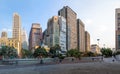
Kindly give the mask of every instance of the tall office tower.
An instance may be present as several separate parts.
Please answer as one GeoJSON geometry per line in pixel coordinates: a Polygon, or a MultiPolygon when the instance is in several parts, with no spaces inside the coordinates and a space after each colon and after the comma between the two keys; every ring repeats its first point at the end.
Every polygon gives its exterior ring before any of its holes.
{"type": "Polygon", "coordinates": [[[46,34],[47,38],[47,45],[50,47],[55,46],[57,44],[60,46],[62,51],[64,52],[65,51],[66,53],[66,19],[64,17],[60,16],[54,16],[50,19],[49,19],[47,27],[47,31],[46,29],[47,33],[46,32],[47,36],[46,34]]]}
{"type": "Polygon", "coordinates": [[[18,55],[20,58],[21,54],[21,25],[20,16],[16,13],[14,13],[13,16],[13,35],[12,33],[13,37],[13,38],[17,39],[18,46],[18,50],[17,48],[18,52],[18,55]]]}
{"type": "Polygon", "coordinates": [[[66,6],[65,6],[60,10],[58,11],[58,15],[63,16],[65,19],[66,17],[66,35],[67,35],[66,39],[67,43],[66,44],[67,50],[73,49],[77,48],[77,23],[76,18],[77,20],[77,15],[70,7],[66,6]]]}
{"type": "Polygon", "coordinates": [[[79,19],[77,19],[77,33],[78,33],[77,37],[78,41],[77,46],[79,51],[84,52],[85,52],[85,30],[84,23],[79,19]]]}
{"type": "Polygon", "coordinates": [[[47,41],[48,43],[47,36],[47,28],[43,33],[43,38],[42,36],[43,40],[43,44],[47,45],[48,44],[47,41]]]}
{"type": "Polygon", "coordinates": [[[51,47],[56,45],[57,43],[59,46],[59,27],[58,20],[58,16],[53,16],[53,17],[49,19],[47,25],[48,39],[48,46],[51,47]]]}
{"type": "Polygon", "coordinates": [[[85,32],[85,51],[88,52],[90,51],[90,35],[86,30],[85,32]]]}
{"type": "Polygon", "coordinates": [[[39,23],[33,23],[30,31],[29,38],[29,48],[33,53],[34,51],[37,47],[41,45],[42,39],[42,29],[39,23]]]}
{"type": "Polygon", "coordinates": [[[26,29],[22,29],[21,34],[22,42],[21,40],[22,44],[22,48],[24,49],[28,49],[28,39],[27,34],[25,30],[26,29]]]}
{"type": "Polygon", "coordinates": [[[120,8],[117,8],[115,12],[115,35],[116,33],[115,38],[116,42],[115,40],[116,46],[116,51],[120,51],[120,8]]]}

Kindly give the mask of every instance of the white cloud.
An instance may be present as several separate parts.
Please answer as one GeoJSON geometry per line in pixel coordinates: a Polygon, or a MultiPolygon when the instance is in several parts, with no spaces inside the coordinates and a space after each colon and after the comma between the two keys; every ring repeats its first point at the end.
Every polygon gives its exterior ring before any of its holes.
{"type": "Polygon", "coordinates": [[[11,32],[12,32],[12,29],[3,28],[2,31],[11,32]]]}

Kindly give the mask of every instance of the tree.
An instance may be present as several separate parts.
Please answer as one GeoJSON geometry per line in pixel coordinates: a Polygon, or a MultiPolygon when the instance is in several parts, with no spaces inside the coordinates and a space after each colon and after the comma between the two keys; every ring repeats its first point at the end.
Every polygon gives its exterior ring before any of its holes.
{"type": "Polygon", "coordinates": [[[22,49],[22,58],[28,58],[32,57],[32,52],[26,49],[22,49]]]}
{"type": "Polygon", "coordinates": [[[120,55],[120,51],[116,51],[118,52],[114,52],[113,55],[115,56],[116,55],[120,55]]]}
{"type": "Polygon", "coordinates": [[[13,47],[6,46],[2,46],[2,48],[0,50],[0,55],[4,57],[5,58],[16,58],[17,56],[17,50],[13,47]]]}
{"type": "Polygon", "coordinates": [[[95,55],[95,53],[91,52],[85,52],[83,55],[83,56],[88,57],[94,57],[95,55]]]}
{"type": "Polygon", "coordinates": [[[56,51],[55,47],[51,47],[49,52],[52,56],[56,56],[56,51]]]}
{"type": "Polygon", "coordinates": [[[70,57],[80,58],[81,56],[81,52],[78,52],[80,51],[76,49],[72,49],[67,51],[67,56],[70,57]]]}
{"type": "Polygon", "coordinates": [[[61,51],[61,47],[57,44],[54,46],[57,51],[61,51]]]}
{"type": "Polygon", "coordinates": [[[46,48],[41,47],[43,48],[39,47],[36,49],[35,50],[35,51],[33,55],[36,59],[36,57],[42,57],[40,56],[44,57],[48,57],[46,56],[48,55],[46,50],[44,49],[46,48]]]}
{"type": "Polygon", "coordinates": [[[106,57],[111,57],[112,55],[112,50],[109,48],[102,48],[101,51],[102,55],[106,57]]]}
{"type": "Polygon", "coordinates": [[[57,44],[49,49],[51,50],[49,51],[53,58],[54,57],[58,57],[59,55],[59,51],[61,51],[61,47],[57,44]]]}

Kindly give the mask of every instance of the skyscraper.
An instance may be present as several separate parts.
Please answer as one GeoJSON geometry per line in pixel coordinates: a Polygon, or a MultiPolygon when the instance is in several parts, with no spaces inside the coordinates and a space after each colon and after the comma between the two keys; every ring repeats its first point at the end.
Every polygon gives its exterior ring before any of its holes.
{"type": "Polygon", "coordinates": [[[43,40],[48,42],[44,42],[50,47],[55,46],[55,45],[59,45],[61,47],[61,51],[65,51],[66,53],[66,19],[64,17],[60,16],[54,16],[48,20],[47,28],[44,33],[44,37],[46,38],[43,38],[47,40],[43,40]],[[46,34],[48,35],[45,35],[46,34]]]}
{"type": "Polygon", "coordinates": [[[33,23],[30,31],[29,38],[29,48],[33,53],[35,49],[36,48],[41,45],[42,39],[42,29],[39,23],[33,23]]]}
{"type": "Polygon", "coordinates": [[[115,12],[115,38],[116,42],[115,40],[116,46],[116,50],[119,51],[120,51],[120,8],[117,8],[115,12]]]}
{"type": "Polygon", "coordinates": [[[85,32],[85,51],[88,52],[89,52],[91,48],[90,47],[90,35],[86,30],[85,32]]]}
{"type": "Polygon", "coordinates": [[[20,15],[19,17],[18,13],[14,13],[13,16],[13,34],[12,34],[14,39],[17,39],[18,47],[17,51],[18,49],[18,56],[21,56],[21,26],[20,15]]]}
{"type": "Polygon", "coordinates": [[[48,42],[47,38],[48,34],[47,33],[47,28],[43,33],[43,38],[42,36],[43,40],[43,44],[47,45],[48,43],[46,42],[48,42]]]}
{"type": "Polygon", "coordinates": [[[66,6],[65,6],[60,10],[58,11],[58,15],[63,16],[65,19],[66,17],[66,35],[67,35],[66,39],[67,43],[66,44],[67,50],[73,49],[77,48],[77,23],[76,18],[77,20],[77,15],[70,7],[66,6]]]}
{"type": "Polygon", "coordinates": [[[84,23],[79,19],[77,19],[77,37],[78,41],[77,46],[79,51],[84,52],[85,52],[85,30],[84,23]]]}
{"type": "Polygon", "coordinates": [[[28,39],[27,34],[25,30],[26,29],[22,29],[21,34],[22,42],[21,40],[22,44],[22,48],[24,49],[28,49],[28,39]]]}
{"type": "Polygon", "coordinates": [[[59,28],[58,19],[59,21],[58,16],[53,16],[53,17],[49,19],[47,25],[48,39],[48,46],[51,47],[57,45],[59,45],[59,28]]]}
{"type": "Polygon", "coordinates": [[[59,25],[60,37],[59,42],[60,40],[61,51],[66,51],[64,52],[68,51],[66,49],[66,19],[64,17],[60,16],[59,17],[59,22],[58,20],[59,25]]]}

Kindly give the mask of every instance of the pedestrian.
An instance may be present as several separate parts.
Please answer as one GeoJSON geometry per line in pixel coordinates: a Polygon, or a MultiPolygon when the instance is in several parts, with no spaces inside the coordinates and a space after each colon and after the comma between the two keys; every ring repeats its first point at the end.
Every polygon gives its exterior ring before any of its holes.
{"type": "Polygon", "coordinates": [[[112,61],[114,62],[116,60],[113,59],[112,61]]]}
{"type": "Polygon", "coordinates": [[[72,63],[74,60],[74,58],[72,58],[72,63]]]}
{"type": "Polygon", "coordinates": [[[41,55],[40,58],[40,64],[43,64],[43,60],[41,55]]]}

